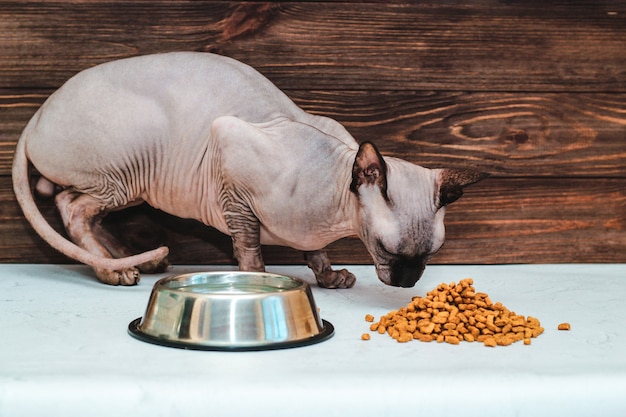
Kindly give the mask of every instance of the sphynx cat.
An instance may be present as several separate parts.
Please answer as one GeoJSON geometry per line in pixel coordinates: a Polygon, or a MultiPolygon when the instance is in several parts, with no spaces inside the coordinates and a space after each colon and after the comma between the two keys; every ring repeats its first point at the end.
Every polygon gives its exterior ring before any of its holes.
{"type": "Polygon", "coordinates": [[[215,54],[182,52],[135,57],[102,64],[78,73],[52,94],[30,120],[19,139],[12,168],[15,195],[33,229],[50,245],[71,258],[92,266],[99,281],[114,285],[136,285],[142,272],[161,272],[168,266],[166,246],[136,255],[103,229],[99,222],[106,213],[145,202],[174,216],[195,219],[232,237],[234,254],[242,271],[264,271],[261,245],[284,245],[303,251],[320,287],[345,288],[355,285],[355,276],[344,269],[334,271],[323,249],[336,239],[358,235],[373,258],[378,277],[385,285],[414,287],[429,260],[444,243],[444,216],[447,205],[462,196],[463,187],[485,178],[485,174],[471,170],[429,169],[393,157],[383,157],[371,142],[359,144],[341,124],[329,118],[306,113],[259,72],[241,62],[215,54]],[[29,183],[29,161],[41,175],[36,187],[40,194],[53,195],[70,241],[55,231],[38,210],[29,183]]]}

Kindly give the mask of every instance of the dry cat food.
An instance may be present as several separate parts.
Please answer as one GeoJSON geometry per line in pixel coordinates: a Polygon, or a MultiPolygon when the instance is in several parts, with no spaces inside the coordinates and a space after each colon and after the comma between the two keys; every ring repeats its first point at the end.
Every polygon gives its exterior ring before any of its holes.
{"type": "Polygon", "coordinates": [[[560,323],[558,326],[558,330],[562,330],[569,331],[571,327],[569,323],[560,323]]]}
{"type": "MultiPolygon", "coordinates": [[[[414,297],[407,306],[390,312],[370,325],[370,330],[382,334],[387,333],[399,342],[407,342],[412,340],[445,342],[458,345],[461,341],[472,342],[476,341],[491,347],[509,345],[519,340],[527,345],[531,343],[531,338],[537,338],[544,330],[538,319],[515,314],[499,302],[493,303],[487,294],[475,291],[472,278],[466,278],[457,283],[441,284],[424,297],[414,297]]],[[[366,321],[370,320],[371,315],[366,315],[366,321]]]]}

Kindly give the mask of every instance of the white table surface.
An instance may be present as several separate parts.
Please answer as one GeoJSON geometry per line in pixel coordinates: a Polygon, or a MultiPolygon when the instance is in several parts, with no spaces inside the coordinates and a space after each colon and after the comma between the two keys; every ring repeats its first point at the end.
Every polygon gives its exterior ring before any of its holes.
{"type": "Polygon", "coordinates": [[[136,287],[112,287],[97,283],[88,267],[55,265],[0,265],[0,416],[280,416],[496,416],[626,416],[626,265],[429,266],[414,289],[388,288],[377,280],[372,266],[351,266],[359,281],[350,290],[327,290],[316,287],[312,273],[304,266],[270,266],[267,271],[300,277],[311,283],[321,317],[336,326],[333,338],[315,345],[283,350],[255,352],[216,352],[181,350],[149,344],[131,337],[127,332],[128,322],[143,315],[152,286],[157,279],[172,273],[226,269],[218,267],[175,267],[166,274],[145,276],[136,287]],[[370,342],[359,339],[369,328],[363,317],[368,313],[378,317],[445,282],[457,281],[468,276],[474,278],[475,287],[519,314],[536,316],[547,330],[528,347],[519,342],[507,347],[488,348],[478,343],[454,345],[416,342],[400,344],[386,335],[373,334],[370,342]],[[570,332],[556,330],[559,322],[571,322],[570,332]]]}

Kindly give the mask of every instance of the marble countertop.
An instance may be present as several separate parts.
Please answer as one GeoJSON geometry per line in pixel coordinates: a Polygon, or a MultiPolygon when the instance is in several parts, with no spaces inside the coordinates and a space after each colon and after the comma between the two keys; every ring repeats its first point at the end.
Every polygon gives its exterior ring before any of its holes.
{"type": "Polygon", "coordinates": [[[398,416],[402,415],[453,416],[465,415],[506,416],[625,416],[626,406],[626,264],[575,265],[429,266],[415,288],[405,289],[385,286],[377,280],[373,266],[348,266],[357,277],[357,286],[348,290],[327,290],[316,287],[312,273],[305,266],[269,266],[267,271],[299,277],[311,283],[321,317],[335,325],[335,335],[323,343],[291,349],[255,352],[212,352],[175,349],[144,343],[127,334],[128,323],[143,315],[153,283],[162,276],[177,273],[228,269],[214,266],[176,266],[166,274],[145,276],[137,287],[110,287],[97,282],[88,267],[75,265],[38,265],[0,264],[0,416],[244,416],[398,416]],[[387,336],[373,333],[370,341],[361,341],[361,334],[370,331],[364,315],[380,316],[407,304],[414,295],[422,296],[442,282],[458,281],[469,276],[474,279],[474,286],[517,313],[538,318],[546,331],[528,346],[520,342],[504,347],[489,348],[475,342],[457,345],[417,342],[399,343],[387,336]],[[556,330],[560,322],[571,322],[570,332],[556,330]]]}

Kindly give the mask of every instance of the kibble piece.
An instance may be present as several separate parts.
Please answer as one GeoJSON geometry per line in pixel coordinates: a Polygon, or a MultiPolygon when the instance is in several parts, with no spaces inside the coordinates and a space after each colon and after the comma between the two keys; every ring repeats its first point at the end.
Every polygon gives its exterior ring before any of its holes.
{"type": "Polygon", "coordinates": [[[474,326],[470,326],[469,328],[471,335],[475,338],[479,337],[480,333],[480,329],[474,326]]]}
{"type": "Polygon", "coordinates": [[[569,331],[571,327],[569,323],[560,323],[558,326],[558,330],[562,330],[569,331]]]}
{"type": "Polygon", "coordinates": [[[374,316],[370,314],[366,314],[365,319],[365,321],[369,322],[373,322],[375,318],[374,317],[374,316]]]}
{"type": "Polygon", "coordinates": [[[401,343],[409,342],[409,341],[413,340],[413,336],[412,333],[406,332],[402,333],[401,333],[398,338],[396,338],[397,341],[401,343]]]}
{"type": "Polygon", "coordinates": [[[457,326],[455,323],[451,323],[449,322],[443,325],[444,329],[449,330],[454,330],[458,327],[457,326]]]}
{"type": "Polygon", "coordinates": [[[449,335],[445,336],[445,342],[450,343],[448,344],[458,345],[460,342],[458,338],[458,337],[452,335],[449,335]]]}
{"type": "Polygon", "coordinates": [[[532,337],[536,338],[537,337],[544,332],[544,328],[542,327],[532,328],[532,337]]]}
{"type": "Polygon", "coordinates": [[[515,341],[514,337],[511,335],[505,335],[499,334],[495,336],[496,343],[500,346],[507,346],[511,344],[515,341]]]}
{"type": "Polygon", "coordinates": [[[487,337],[483,342],[485,346],[492,347],[496,347],[497,345],[497,343],[494,337],[487,337]]]}
{"type": "Polygon", "coordinates": [[[361,339],[364,340],[370,340],[370,334],[366,333],[364,333],[361,335],[361,339]]]}
{"type": "Polygon", "coordinates": [[[427,325],[422,327],[420,327],[420,332],[423,334],[431,334],[433,331],[435,327],[435,323],[431,322],[427,325]]]}
{"type": "Polygon", "coordinates": [[[442,324],[446,323],[449,315],[449,313],[444,311],[444,312],[437,313],[432,319],[432,322],[438,324],[442,324]]]}
{"type": "Polygon", "coordinates": [[[431,335],[427,335],[423,334],[418,331],[417,331],[413,333],[413,338],[417,340],[419,340],[423,342],[431,342],[435,340],[435,337],[431,335]]]}

